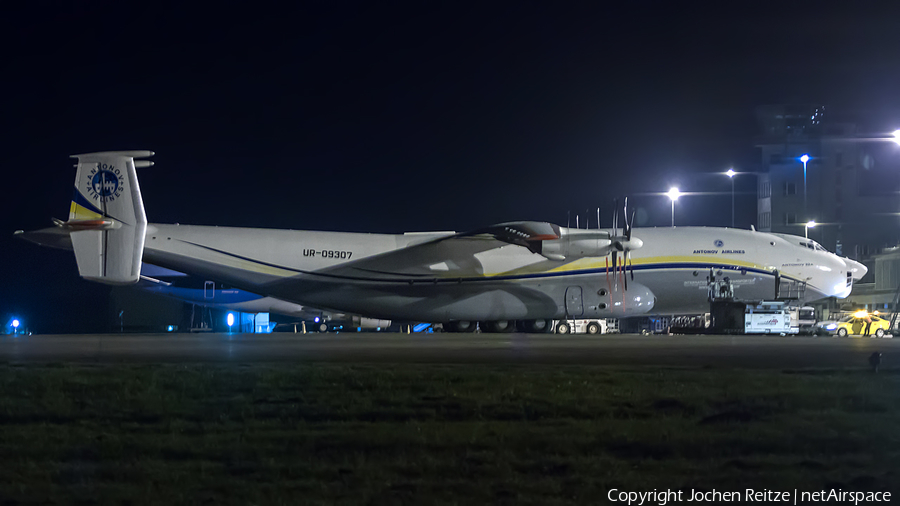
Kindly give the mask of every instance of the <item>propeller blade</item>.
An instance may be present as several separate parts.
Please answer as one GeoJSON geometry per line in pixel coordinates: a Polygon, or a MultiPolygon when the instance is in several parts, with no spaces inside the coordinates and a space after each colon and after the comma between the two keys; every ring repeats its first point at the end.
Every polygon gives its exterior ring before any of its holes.
{"type": "Polygon", "coordinates": [[[632,237],[633,225],[636,210],[632,210],[630,219],[626,214],[625,218],[628,226],[627,230],[625,234],[626,240],[630,241],[632,237]]]}
{"type": "Polygon", "coordinates": [[[613,250],[612,255],[612,262],[614,270],[614,278],[616,290],[618,289],[618,252],[615,250],[613,250]]]}
{"type": "Polygon", "coordinates": [[[618,199],[614,199],[613,222],[613,231],[612,235],[614,236],[618,235],[618,199]]]}
{"type": "Polygon", "coordinates": [[[612,294],[613,292],[612,283],[610,282],[608,269],[609,267],[609,256],[607,256],[606,259],[606,272],[607,276],[606,279],[608,288],[608,292],[610,295],[610,300],[612,300],[612,294]]]}

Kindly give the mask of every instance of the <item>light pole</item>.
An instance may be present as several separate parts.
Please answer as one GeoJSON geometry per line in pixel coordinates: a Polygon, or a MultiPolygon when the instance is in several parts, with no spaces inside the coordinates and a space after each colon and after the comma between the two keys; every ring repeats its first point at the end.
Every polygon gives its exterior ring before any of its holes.
{"type": "Polygon", "coordinates": [[[229,333],[233,332],[232,331],[232,326],[233,326],[235,322],[235,318],[234,313],[228,312],[226,322],[229,328],[229,333]]]}
{"type": "Polygon", "coordinates": [[[804,187],[804,216],[807,212],[807,164],[811,157],[807,154],[803,154],[799,159],[803,163],[804,187]]]}
{"type": "Polygon", "coordinates": [[[671,187],[667,194],[671,201],[671,210],[672,208],[671,217],[672,228],[675,226],[674,219],[674,207],[675,201],[680,197],[681,193],[677,187],[671,187]]]}
{"type": "Polygon", "coordinates": [[[734,220],[735,213],[734,190],[734,177],[737,173],[733,169],[729,169],[725,174],[731,179],[731,192],[732,216],[731,225],[733,229],[735,226],[735,218],[734,220]]]}
{"type": "Polygon", "coordinates": [[[815,221],[812,220],[805,223],[805,238],[809,239],[808,238],[808,229],[813,228],[817,225],[815,221]]]}
{"type": "Polygon", "coordinates": [[[17,331],[20,324],[20,321],[17,319],[13,319],[12,322],[12,326],[14,329],[14,334],[17,334],[17,331]]]}

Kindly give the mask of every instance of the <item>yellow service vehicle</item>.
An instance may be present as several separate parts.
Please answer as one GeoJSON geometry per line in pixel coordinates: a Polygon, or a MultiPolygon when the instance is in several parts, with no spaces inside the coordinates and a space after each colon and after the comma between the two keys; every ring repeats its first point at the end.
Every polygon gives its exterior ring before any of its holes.
{"type": "Polygon", "coordinates": [[[858,311],[850,315],[846,316],[836,322],[835,332],[839,337],[868,335],[866,336],[884,337],[890,330],[890,322],[874,314],[871,314],[865,311],[858,311]]]}

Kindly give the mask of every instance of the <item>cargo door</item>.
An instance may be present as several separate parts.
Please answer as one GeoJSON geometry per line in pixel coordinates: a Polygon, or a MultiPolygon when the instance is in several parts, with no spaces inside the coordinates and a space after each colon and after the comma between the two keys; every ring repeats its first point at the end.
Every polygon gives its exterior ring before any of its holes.
{"type": "Polygon", "coordinates": [[[567,288],[565,297],[566,299],[566,312],[568,316],[572,317],[583,316],[583,309],[582,288],[579,286],[572,286],[567,288]]]}

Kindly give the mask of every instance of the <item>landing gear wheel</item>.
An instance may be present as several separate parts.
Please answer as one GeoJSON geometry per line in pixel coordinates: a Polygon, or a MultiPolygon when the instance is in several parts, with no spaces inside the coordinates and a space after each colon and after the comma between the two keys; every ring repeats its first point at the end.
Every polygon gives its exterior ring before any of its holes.
{"type": "Polygon", "coordinates": [[[493,321],[485,322],[485,326],[489,332],[500,333],[509,333],[515,331],[515,321],[511,320],[501,320],[497,321],[493,321]]]}
{"type": "Polygon", "coordinates": [[[839,328],[836,334],[840,337],[847,337],[848,333],[847,329],[843,328],[839,328]]]}
{"type": "Polygon", "coordinates": [[[599,323],[595,322],[590,322],[586,328],[587,335],[588,334],[599,334],[601,330],[599,323]]]}
{"type": "Polygon", "coordinates": [[[569,334],[571,330],[570,325],[566,322],[561,322],[557,325],[556,329],[556,333],[559,334],[569,334]]]}
{"type": "Polygon", "coordinates": [[[328,326],[326,323],[322,322],[323,323],[319,323],[318,327],[318,331],[321,333],[326,333],[328,330],[328,326]]]}
{"type": "Polygon", "coordinates": [[[883,338],[885,334],[884,330],[880,328],[875,331],[875,336],[879,338],[883,338]]]}
{"type": "Polygon", "coordinates": [[[549,333],[552,329],[552,320],[541,319],[537,320],[527,320],[523,322],[523,331],[531,333],[549,333]]]}
{"type": "Polygon", "coordinates": [[[462,320],[450,322],[444,326],[451,332],[468,333],[474,332],[476,327],[475,322],[469,321],[462,320]]]}

